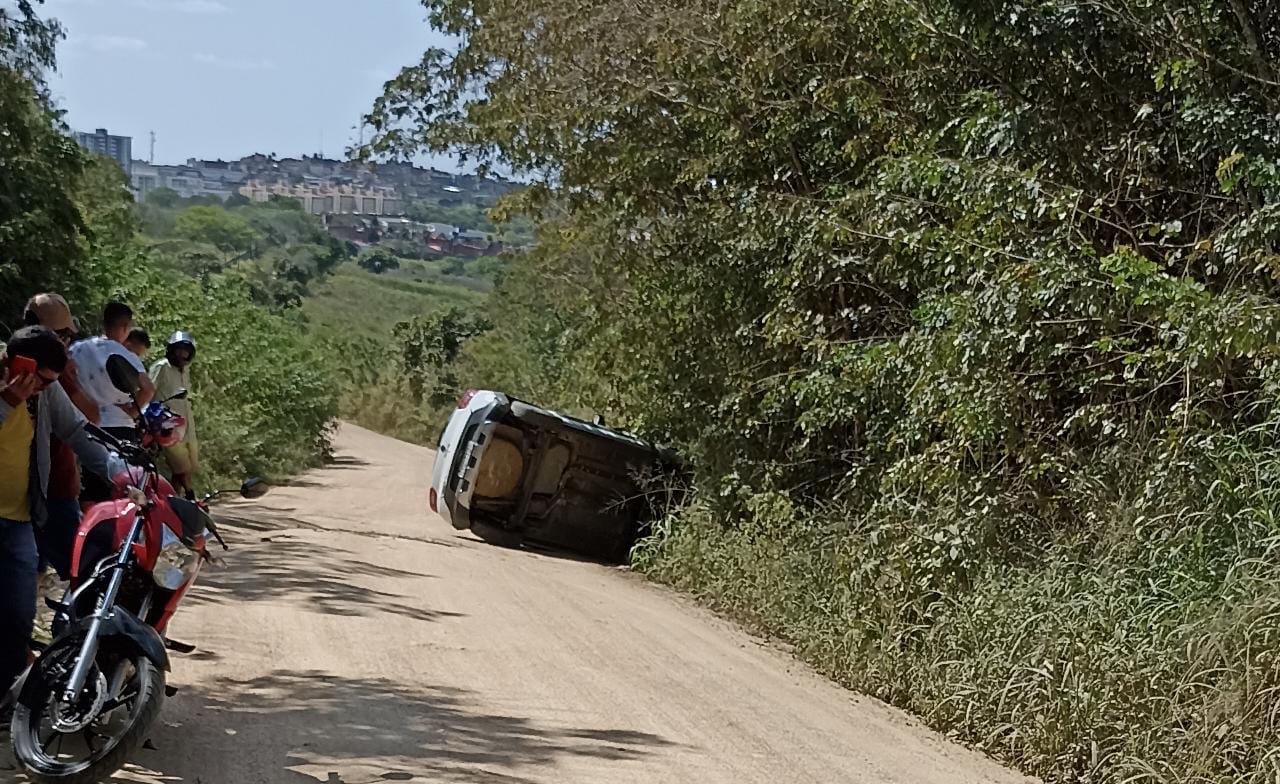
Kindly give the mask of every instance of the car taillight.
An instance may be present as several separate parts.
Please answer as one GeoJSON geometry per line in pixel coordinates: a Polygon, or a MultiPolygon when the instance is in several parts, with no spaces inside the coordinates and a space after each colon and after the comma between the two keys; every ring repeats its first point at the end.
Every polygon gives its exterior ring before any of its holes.
{"type": "Polygon", "coordinates": [[[466,409],[479,390],[470,389],[459,398],[457,404],[457,409],[466,409]]]}
{"type": "Polygon", "coordinates": [[[429,492],[429,503],[430,507],[433,512],[438,512],[438,494],[436,489],[432,487],[429,492]]]}

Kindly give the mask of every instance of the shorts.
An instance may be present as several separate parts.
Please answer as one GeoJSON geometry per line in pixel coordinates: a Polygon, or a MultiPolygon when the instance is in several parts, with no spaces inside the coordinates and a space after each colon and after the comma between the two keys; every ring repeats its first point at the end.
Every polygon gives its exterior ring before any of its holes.
{"type": "Polygon", "coordinates": [[[195,450],[190,443],[184,441],[170,447],[165,448],[163,452],[171,473],[176,474],[192,474],[195,467],[195,450]]]}

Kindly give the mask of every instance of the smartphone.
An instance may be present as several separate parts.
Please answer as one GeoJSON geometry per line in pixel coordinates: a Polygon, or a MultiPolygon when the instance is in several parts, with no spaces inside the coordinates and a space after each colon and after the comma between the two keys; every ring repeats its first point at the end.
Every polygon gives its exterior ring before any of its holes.
{"type": "Polygon", "coordinates": [[[9,359],[10,377],[15,378],[24,375],[34,375],[37,371],[37,364],[35,360],[29,357],[19,355],[15,355],[9,359]]]}

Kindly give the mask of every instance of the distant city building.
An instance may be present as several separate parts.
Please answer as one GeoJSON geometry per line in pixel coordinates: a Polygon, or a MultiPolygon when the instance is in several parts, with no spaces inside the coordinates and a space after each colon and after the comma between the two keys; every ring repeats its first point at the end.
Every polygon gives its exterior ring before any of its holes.
{"type": "Polygon", "coordinates": [[[91,133],[83,132],[75,132],[74,137],[77,143],[91,151],[115,159],[127,175],[131,175],[132,164],[131,151],[131,137],[109,134],[106,129],[100,128],[91,133]]]}
{"type": "MultiPolygon", "coordinates": [[[[238,194],[255,202],[266,202],[273,196],[296,199],[305,212],[318,215],[398,217],[404,214],[407,203],[416,200],[446,206],[464,204],[481,207],[491,206],[514,185],[506,179],[420,168],[407,163],[371,164],[312,156],[281,158],[258,153],[230,161],[189,159],[184,164],[164,165],[135,160],[121,166],[129,173],[134,199],[141,201],[158,188],[170,189],[183,198],[212,197],[225,201],[238,194]]],[[[114,137],[101,130],[94,134],[77,134],[77,139],[92,149],[119,150],[123,139],[123,156],[128,157],[129,137],[114,137]]],[[[467,242],[479,249],[479,238],[470,238],[467,242]]],[[[345,230],[361,231],[354,223],[345,230]]]]}
{"type": "Polygon", "coordinates": [[[205,161],[189,159],[185,165],[155,165],[141,161],[132,161],[131,185],[136,201],[145,200],[147,194],[159,188],[166,188],[174,191],[184,198],[201,197],[214,197],[224,201],[231,197],[247,176],[233,164],[223,161],[205,161]]]}
{"type": "Polygon", "coordinates": [[[296,199],[304,210],[316,215],[343,214],[366,215],[399,215],[403,213],[402,203],[393,188],[382,186],[366,187],[350,184],[331,184],[319,179],[307,176],[302,183],[250,181],[238,189],[240,193],[254,202],[267,202],[272,196],[296,199]]]}

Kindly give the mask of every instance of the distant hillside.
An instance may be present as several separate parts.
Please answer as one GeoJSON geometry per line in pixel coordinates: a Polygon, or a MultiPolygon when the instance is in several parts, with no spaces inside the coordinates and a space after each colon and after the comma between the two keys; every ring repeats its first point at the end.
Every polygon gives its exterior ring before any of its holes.
{"type": "Polygon", "coordinates": [[[322,337],[389,339],[397,323],[449,307],[456,307],[479,311],[484,305],[487,295],[478,289],[488,288],[489,283],[479,279],[438,277],[432,281],[429,265],[417,263],[397,273],[377,275],[361,269],[354,263],[349,262],[339,267],[332,276],[314,287],[313,295],[305,300],[302,307],[313,332],[322,337]]]}
{"type": "Polygon", "coordinates": [[[323,282],[316,285],[301,307],[313,336],[324,344],[332,362],[340,390],[339,413],[346,420],[405,440],[429,444],[438,432],[441,407],[456,397],[460,380],[452,366],[463,342],[487,327],[488,290],[492,284],[487,279],[466,275],[478,261],[462,267],[463,275],[448,275],[441,269],[450,263],[401,260],[401,268],[375,275],[351,261],[340,266],[323,282]]]}

